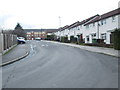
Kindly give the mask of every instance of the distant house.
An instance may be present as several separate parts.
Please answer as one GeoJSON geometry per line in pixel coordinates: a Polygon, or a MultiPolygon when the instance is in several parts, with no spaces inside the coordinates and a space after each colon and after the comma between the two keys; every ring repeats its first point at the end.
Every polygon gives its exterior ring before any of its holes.
{"type": "Polygon", "coordinates": [[[58,29],[24,29],[27,35],[27,40],[35,40],[35,38],[39,38],[38,37],[42,39],[48,38],[47,37],[47,35],[52,33],[58,31],[58,29]]]}

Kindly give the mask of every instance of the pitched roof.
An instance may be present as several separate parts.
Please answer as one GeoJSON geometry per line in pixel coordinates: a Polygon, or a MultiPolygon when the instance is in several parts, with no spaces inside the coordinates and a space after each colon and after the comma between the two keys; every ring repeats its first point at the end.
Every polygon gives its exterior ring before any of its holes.
{"type": "Polygon", "coordinates": [[[120,8],[116,9],[107,13],[104,14],[97,17],[88,23],[84,24],[87,25],[88,25],[88,24],[96,22],[110,17],[120,14],[120,8]]]}
{"type": "Polygon", "coordinates": [[[59,30],[57,29],[23,29],[27,32],[33,32],[31,31],[38,32],[44,32],[42,31],[49,33],[55,32],[59,30]]]}
{"type": "Polygon", "coordinates": [[[69,30],[70,29],[74,27],[79,24],[79,21],[78,21],[74,23],[69,26],[69,30]]]}
{"type": "Polygon", "coordinates": [[[72,24],[69,29],[74,28],[75,27],[86,23],[99,16],[98,14],[96,15],[95,15],[82,21],[80,23],[79,21],[72,24]]]}

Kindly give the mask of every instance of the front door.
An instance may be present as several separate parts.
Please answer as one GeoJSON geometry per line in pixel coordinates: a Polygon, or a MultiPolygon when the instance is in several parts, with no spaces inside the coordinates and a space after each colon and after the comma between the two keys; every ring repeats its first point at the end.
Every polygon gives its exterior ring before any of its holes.
{"type": "Polygon", "coordinates": [[[110,35],[110,44],[112,44],[114,39],[113,36],[113,31],[110,35]]]}

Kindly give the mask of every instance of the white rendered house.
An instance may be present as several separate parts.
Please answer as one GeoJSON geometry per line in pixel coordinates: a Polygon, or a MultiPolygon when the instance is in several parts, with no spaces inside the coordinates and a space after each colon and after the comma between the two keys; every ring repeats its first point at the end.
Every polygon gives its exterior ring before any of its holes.
{"type": "Polygon", "coordinates": [[[108,44],[112,43],[112,33],[117,27],[118,29],[118,19],[119,21],[118,16],[120,16],[120,8],[117,9],[112,11],[104,14],[100,16],[99,16],[90,22],[85,25],[86,29],[85,32],[83,32],[85,36],[85,43],[92,43],[92,39],[94,38],[99,39],[104,39],[104,41],[107,45],[108,44]]]}
{"type": "Polygon", "coordinates": [[[98,14],[94,16],[84,20],[80,22],[78,21],[68,26],[68,25],[64,27],[57,32],[56,31],[56,35],[61,37],[62,36],[68,36],[69,41],[70,40],[70,36],[72,36],[76,37],[80,39],[83,39],[85,43],[93,43],[92,40],[95,39],[103,39],[104,41],[104,43],[109,44],[113,42],[112,39],[112,33],[116,28],[120,28],[119,26],[120,26],[118,22],[120,22],[119,17],[120,19],[120,8],[117,9],[112,11],[111,11],[102,15],[98,15],[98,14]]]}

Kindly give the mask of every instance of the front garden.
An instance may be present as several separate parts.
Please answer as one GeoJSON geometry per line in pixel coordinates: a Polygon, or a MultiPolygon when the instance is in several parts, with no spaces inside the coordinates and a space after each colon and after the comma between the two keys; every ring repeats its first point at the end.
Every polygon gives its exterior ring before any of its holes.
{"type": "Polygon", "coordinates": [[[54,35],[48,35],[46,39],[47,40],[57,41],[67,43],[72,43],[80,45],[92,46],[103,47],[110,48],[114,48],[116,50],[120,50],[120,29],[116,29],[114,30],[116,31],[112,32],[113,36],[113,43],[111,44],[105,44],[103,41],[105,40],[101,39],[93,39],[92,42],[94,43],[84,43],[84,41],[83,39],[81,43],[81,40],[80,40],[73,36],[70,36],[70,40],[69,41],[67,36],[64,36],[60,37],[56,38],[58,37],[53,34],[54,35]]]}

